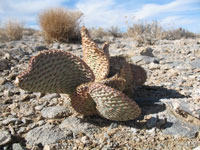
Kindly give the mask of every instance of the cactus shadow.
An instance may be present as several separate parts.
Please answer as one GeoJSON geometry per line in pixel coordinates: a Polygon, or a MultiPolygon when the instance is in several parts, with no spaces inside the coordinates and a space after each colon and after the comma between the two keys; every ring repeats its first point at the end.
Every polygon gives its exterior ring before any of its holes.
{"type": "Polygon", "coordinates": [[[173,89],[168,89],[161,86],[141,86],[134,90],[134,94],[130,96],[132,97],[131,98],[135,100],[137,103],[142,109],[142,115],[144,116],[150,114],[155,114],[163,111],[166,109],[165,104],[160,101],[162,99],[179,98],[185,98],[186,96],[173,89]]]}
{"type": "Polygon", "coordinates": [[[124,121],[113,121],[103,118],[99,116],[89,116],[91,117],[86,117],[82,119],[82,122],[89,123],[101,128],[104,127],[108,127],[108,129],[111,129],[116,128],[120,126],[124,126],[141,130],[142,129],[149,129],[156,128],[162,130],[160,129],[165,129],[170,127],[174,124],[173,123],[168,121],[164,119],[156,118],[153,117],[147,120],[143,120],[145,119],[141,116],[138,118],[134,120],[124,121]]]}

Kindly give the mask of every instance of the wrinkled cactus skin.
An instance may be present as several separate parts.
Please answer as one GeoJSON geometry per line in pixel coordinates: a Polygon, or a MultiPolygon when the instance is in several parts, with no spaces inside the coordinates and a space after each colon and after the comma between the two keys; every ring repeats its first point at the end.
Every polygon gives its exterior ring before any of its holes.
{"type": "Polygon", "coordinates": [[[90,68],[81,59],[74,55],[70,53],[59,50],[46,50],[41,52],[36,56],[31,58],[28,70],[17,77],[17,82],[16,82],[20,88],[31,91],[35,92],[52,93],[65,93],[70,94],[74,92],[76,87],[81,84],[87,82],[94,81],[94,75],[90,68]]]}
{"type": "Polygon", "coordinates": [[[106,86],[102,84],[95,83],[90,86],[89,91],[90,95],[92,98],[96,103],[97,107],[96,107],[100,115],[110,120],[117,121],[125,121],[137,118],[140,114],[141,113],[141,109],[139,107],[134,101],[130,99],[125,95],[117,90],[114,89],[108,86],[106,86]]]}
{"type": "Polygon", "coordinates": [[[141,110],[134,100],[125,95],[126,91],[131,90],[138,86],[141,86],[146,80],[147,76],[145,71],[142,67],[128,63],[124,57],[118,56],[110,57],[109,52],[109,42],[104,43],[103,49],[99,49],[96,43],[91,38],[88,31],[84,26],[81,30],[83,54],[83,60],[76,56],[68,52],[65,52],[61,50],[46,50],[31,58],[27,71],[17,76],[16,83],[22,89],[34,92],[51,93],[61,93],[68,94],[71,100],[71,106],[79,113],[85,116],[95,115],[99,115],[107,119],[115,121],[124,121],[136,119],[141,114],[141,110]]]}
{"type": "MultiPolygon", "coordinates": [[[[101,80],[106,78],[109,72],[109,59],[107,55],[108,54],[106,54],[98,48],[97,44],[95,43],[94,42],[91,38],[88,31],[85,27],[82,27],[81,32],[82,40],[83,58],[83,59],[86,63],[91,69],[93,72],[95,76],[95,80],[101,80]]],[[[108,49],[108,44],[105,44],[104,50],[108,49]]]]}

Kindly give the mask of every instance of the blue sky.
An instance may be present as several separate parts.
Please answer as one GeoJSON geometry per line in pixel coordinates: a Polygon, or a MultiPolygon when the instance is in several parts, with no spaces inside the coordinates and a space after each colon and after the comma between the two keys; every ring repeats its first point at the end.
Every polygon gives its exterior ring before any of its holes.
{"type": "Polygon", "coordinates": [[[108,28],[112,26],[119,26],[122,30],[134,23],[142,20],[144,22],[157,21],[166,28],[172,29],[178,27],[182,27],[193,32],[200,33],[200,0],[136,0],[104,0],[106,1],[100,0],[0,0],[0,20],[1,24],[7,20],[11,19],[15,19],[24,22],[26,26],[34,28],[39,29],[38,20],[37,14],[43,10],[47,8],[56,7],[64,7],[69,8],[75,10],[80,10],[84,15],[82,19],[82,24],[88,27],[101,27],[108,28]]]}

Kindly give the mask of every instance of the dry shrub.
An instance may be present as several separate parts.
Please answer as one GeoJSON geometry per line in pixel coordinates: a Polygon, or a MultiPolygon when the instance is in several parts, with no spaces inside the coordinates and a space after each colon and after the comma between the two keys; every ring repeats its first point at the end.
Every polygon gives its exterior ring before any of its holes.
{"type": "Polygon", "coordinates": [[[90,33],[92,38],[102,38],[106,36],[108,36],[108,34],[103,28],[99,27],[100,28],[95,29],[97,28],[93,28],[89,29],[90,33]]]}
{"type": "Polygon", "coordinates": [[[193,33],[186,30],[182,28],[177,29],[164,31],[162,35],[162,39],[174,40],[176,39],[187,38],[185,39],[190,38],[195,38],[197,37],[196,34],[193,33]]]}
{"type": "Polygon", "coordinates": [[[122,37],[122,34],[119,27],[115,26],[111,26],[108,30],[107,28],[108,35],[115,37],[122,37]]]}
{"type": "Polygon", "coordinates": [[[17,21],[10,20],[5,23],[5,28],[4,26],[5,30],[5,35],[7,36],[8,40],[12,41],[14,40],[18,40],[22,39],[23,33],[23,28],[24,28],[23,24],[17,21]]]}
{"type": "Polygon", "coordinates": [[[75,11],[67,10],[63,8],[52,8],[44,10],[42,13],[39,14],[39,22],[42,29],[43,34],[45,39],[48,43],[57,42],[71,42],[80,39],[80,29],[79,25],[80,23],[80,19],[83,14],[81,12],[75,11]]]}
{"type": "Polygon", "coordinates": [[[153,21],[152,23],[144,23],[142,22],[137,24],[133,24],[133,26],[128,28],[127,33],[127,35],[137,41],[139,46],[143,44],[151,44],[149,45],[155,44],[156,41],[161,39],[174,40],[184,38],[196,38],[197,36],[196,34],[188,31],[182,28],[171,30],[164,30],[163,27],[160,26],[157,21],[153,21]]]}
{"type": "Polygon", "coordinates": [[[0,28],[0,42],[4,42],[8,40],[6,34],[5,35],[5,30],[2,28],[0,28]]]}
{"type": "Polygon", "coordinates": [[[162,30],[163,30],[161,26],[157,23],[159,22],[154,21],[151,23],[144,23],[142,22],[137,24],[133,24],[133,26],[128,28],[127,33],[127,35],[137,41],[138,41],[138,44],[151,44],[151,45],[155,43],[155,41],[161,38],[162,34],[162,30]]]}

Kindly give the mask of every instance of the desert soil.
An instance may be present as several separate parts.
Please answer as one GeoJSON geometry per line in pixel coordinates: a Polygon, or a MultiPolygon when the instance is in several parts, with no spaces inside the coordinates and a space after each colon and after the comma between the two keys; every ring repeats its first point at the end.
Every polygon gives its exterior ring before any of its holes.
{"type": "Polygon", "coordinates": [[[0,42],[0,149],[5,150],[24,150],[28,149],[35,150],[59,150],[63,149],[76,150],[87,150],[91,149],[96,150],[176,150],[200,150],[200,49],[200,39],[163,40],[159,40],[153,45],[145,45],[138,47],[137,43],[128,38],[121,38],[105,37],[101,39],[95,39],[100,43],[106,41],[110,42],[110,56],[123,55],[129,62],[142,66],[146,70],[148,77],[145,85],[136,88],[132,97],[142,108],[142,114],[138,119],[124,122],[115,122],[104,119],[98,116],[84,117],[74,112],[69,103],[69,99],[66,95],[58,94],[45,94],[28,92],[16,87],[14,83],[16,76],[27,68],[29,59],[40,51],[47,49],[59,49],[73,53],[80,57],[82,54],[81,44],[62,44],[56,43],[49,45],[45,44],[43,39],[38,33],[30,36],[24,35],[22,40],[18,41],[4,42],[0,42]]]}

